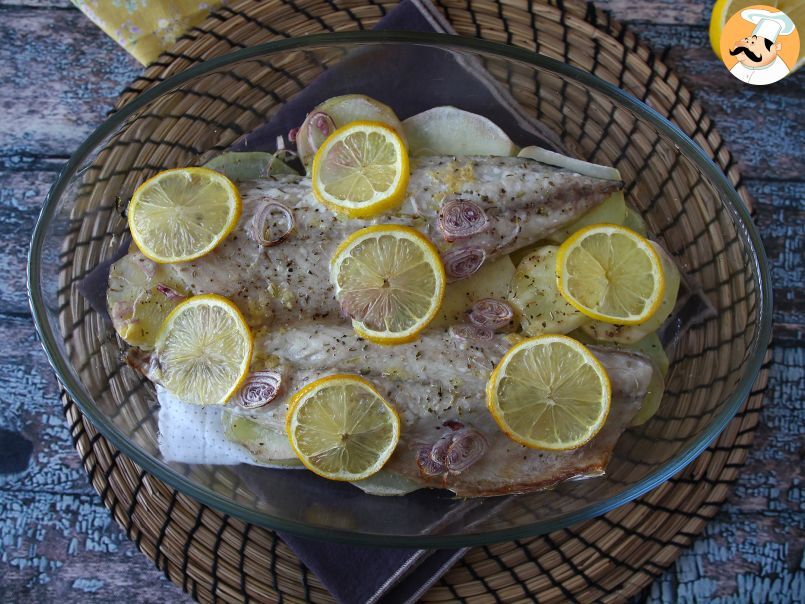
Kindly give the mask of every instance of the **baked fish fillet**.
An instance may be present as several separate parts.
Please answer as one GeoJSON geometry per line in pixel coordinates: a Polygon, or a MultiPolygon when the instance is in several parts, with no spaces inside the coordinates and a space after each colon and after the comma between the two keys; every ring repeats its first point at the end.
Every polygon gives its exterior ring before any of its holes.
{"type": "MultiPolygon", "coordinates": [[[[360,339],[347,326],[311,324],[282,329],[258,340],[255,349],[258,368],[271,367],[282,372],[284,388],[282,396],[258,411],[237,410],[276,435],[284,435],[284,420],[290,395],[310,381],[331,373],[348,372],[364,375],[394,404],[401,417],[401,440],[384,470],[426,487],[446,488],[461,496],[473,497],[527,492],[548,488],[568,479],[603,474],[616,441],[638,410],[646,394],[653,370],[652,363],[640,354],[599,347],[590,348],[607,370],[612,386],[612,406],[606,424],[596,437],[579,449],[559,452],[534,450],[515,443],[500,430],[485,406],[484,389],[493,367],[512,344],[506,335],[496,335],[492,340],[472,343],[456,339],[447,331],[429,331],[414,343],[388,347],[378,346],[360,339]],[[417,453],[425,445],[431,445],[450,429],[445,423],[474,428],[483,434],[489,445],[484,455],[473,465],[462,472],[430,476],[423,473],[417,463],[417,453]]],[[[286,441],[273,449],[278,460],[294,456],[286,441]]]]}
{"type": "MultiPolygon", "coordinates": [[[[239,306],[253,325],[336,316],[340,312],[330,283],[329,262],[338,244],[357,229],[379,223],[393,223],[413,226],[427,235],[442,253],[455,248],[471,247],[483,250],[486,259],[492,259],[537,241],[571,222],[621,188],[623,183],[592,178],[523,158],[509,157],[428,157],[417,160],[412,170],[405,201],[394,213],[381,215],[371,220],[351,219],[337,215],[314,200],[309,179],[289,176],[244,183],[240,186],[243,202],[242,216],[233,233],[212,252],[197,260],[164,266],[189,294],[216,293],[229,298],[239,306]],[[438,214],[442,204],[452,199],[469,200],[483,208],[488,221],[485,230],[468,238],[453,242],[447,242],[438,227],[438,214]],[[252,231],[255,214],[267,201],[280,202],[294,212],[295,229],[282,243],[272,247],[261,247],[254,240],[252,231]]],[[[120,286],[110,279],[110,288],[120,286]]]]}

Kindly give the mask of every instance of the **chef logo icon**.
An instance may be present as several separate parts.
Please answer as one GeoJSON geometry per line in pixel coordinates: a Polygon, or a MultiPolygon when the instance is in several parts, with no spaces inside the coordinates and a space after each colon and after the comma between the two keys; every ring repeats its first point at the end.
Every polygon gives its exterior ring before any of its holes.
{"type": "Polygon", "coordinates": [[[772,7],[761,5],[757,5],[737,12],[727,21],[721,36],[721,56],[726,66],[735,77],[751,85],[767,85],[778,81],[787,76],[797,60],[800,44],[798,31],[793,21],[784,13],[772,7]]]}

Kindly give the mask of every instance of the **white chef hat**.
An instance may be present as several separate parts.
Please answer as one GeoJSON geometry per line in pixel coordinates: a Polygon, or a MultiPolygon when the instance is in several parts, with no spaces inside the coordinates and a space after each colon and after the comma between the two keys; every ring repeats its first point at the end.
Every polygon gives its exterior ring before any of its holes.
{"type": "Polygon", "coordinates": [[[793,32],[795,26],[792,20],[782,12],[773,12],[762,9],[746,9],[741,12],[741,18],[757,25],[751,34],[762,37],[774,42],[779,35],[787,35],[793,32]]]}

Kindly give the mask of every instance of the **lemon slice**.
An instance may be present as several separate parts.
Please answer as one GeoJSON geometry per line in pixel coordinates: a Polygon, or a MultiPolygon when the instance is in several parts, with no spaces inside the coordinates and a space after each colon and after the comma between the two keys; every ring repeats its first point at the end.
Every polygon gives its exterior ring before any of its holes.
{"type": "Polygon", "coordinates": [[[665,287],[665,280],[660,258],[648,240],[626,227],[608,224],[590,225],[577,231],[560,246],[557,255],[557,282],[560,293],[569,303],[582,313],[596,320],[624,325],[636,325],[646,322],[662,305],[665,287]]]}
{"type": "Polygon", "coordinates": [[[158,263],[184,262],[198,258],[210,252],[233,230],[241,214],[241,199],[236,187],[226,176],[209,168],[194,167],[167,170],[159,173],[138,187],[131,199],[128,210],[128,224],[135,243],[145,256],[158,263]]]}
{"type": "Polygon", "coordinates": [[[223,405],[239,387],[248,373],[252,355],[253,341],[251,332],[238,308],[229,300],[219,295],[206,294],[189,298],[178,305],[164,321],[157,336],[155,347],[161,373],[161,381],[169,391],[184,402],[205,405],[223,405]]]}
{"type": "Polygon", "coordinates": [[[392,128],[380,122],[358,121],[337,129],[324,141],[317,151],[312,164],[312,184],[314,194],[319,201],[334,210],[352,217],[371,217],[395,207],[403,201],[409,177],[409,164],[406,146],[399,134],[392,128]]]}
{"type": "Polygon", "coordinates": [[[647,321],[639,325],[618,325],[607,322],[589,321],[581,328],[596,340],[616,342],[625,345],[636,343],[656,332],[672,313],[676,305],[678,293],[681,281],[681,275],[672,258],[660,245],[652,241],[650,243],[659,256],[662,265],[665,284],[664,295],[660,306],[647,321]]]}
{"type": "Polygon", "coordinates": [[[367,380],[354,375],[338,374],[319,379],[299,390],[292,398],[286,418],[286,433],[294,451],[304,465],[316,474],[332,480],[351,481],[365,479],[379,471],[391,456],[399,441],[400,421],[398,414],[367,380]]]}
{"type": "Polygon", "coordinates": [[[530,448],[553,450],[575,449],[583,445],[596,435],[603,426],[610,408],[611,388],[605,369],[586,347],[574,339],[559,335],[546,335],[523,340],[509,350],[494,370],[487,384],[486,392],[487,406],[502,431],[515,441],[530,448]]]}
{"type": "MultiPolygon", "coordinates": [[[[731,17],[743,9],[761,4],[775,8],[783,12],[799,27],[805,22],[805,3],[800,0],[765,0],[761,3],[757,0],[717,0],[712,10],[709,28],[709,37],[712,48],[717,57],[722,58],[720,46],[722,33],[726,23],[731,17]]],[[[805,43],[800,46],[800,52],[795,66],[791,69],[792,73],[801,67],[805,62],[805,43]]]]}
{"type": "Polygon", "coordinates": [[[337,300],[346,314],[353,319],[353,327],[359,335],[373,342],[385,344],[398,344],[412,341],[437,315],[444,295],[446,279],[444,269],[438,251],[426,237],[412,228],[396,225],[376,225],[356,231],[339,245],[331,262],[331,276],[337,300]]]}

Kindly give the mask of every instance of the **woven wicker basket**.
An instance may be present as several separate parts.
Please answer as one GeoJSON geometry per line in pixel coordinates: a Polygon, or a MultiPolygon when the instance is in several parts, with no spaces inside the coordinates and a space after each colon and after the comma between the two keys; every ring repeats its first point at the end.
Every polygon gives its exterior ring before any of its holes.
{"type": "MultiPolygon", "coordinates": [[[[426,595],[425,601],[521,601],[539,594],[539,601],[622,601],[642,589],[663,572],[717,512],[746,457],[757,422],[768,371],[767,363],[744,407],[708,451],[677,476],[645,496],[602,517],[542,537],[475,548],[426,595]]],[[[263,120],[275,97],[287,98],[320,72],[319,66],[313,62],[294,66],[294,79],[286,78],[276,64],[234,72],[219,87],[168,100],[171,118],[145,119],[139,129],[111,142],[88,170],[85,187],[77,193],[83,202],[67,232],[60,283],[61,319],[68,352],[91,352],[92,362],[79,369],[90,391],[111,391],[115,398],[127,398],[143,386],[131,372],[120,372],[117,344],[92,337],[103,329],[99,319],[74,292],[75,284],[118,242],[110,233],[123,234],[125,226],[108,191],[126,195],[145,176],[165,165],[188,163],[225,146],[263,120]],[[175,139],[211,113],[216,119],[205,124],[216,131],[216,145],[181,146],[175,139]],[[240,103],[220,101],[236,91],[240,103]]],[[[333,601],[330,595],[274,533],[221,514],[173,490],[112,448],[64,393],[62,397],[71,433],[91,480],[118,523],[168,577],[201,601],[333,601]]],[[[696,101],[667,66],[622,26],[591,6],[575,2],[537,4],[529,1],[447,0],[436,4],[460,34],[522,46],[582,68],[631,92],[681,127],[715,159],[749,205],[733,158],[696,101]]],[[[122,93],[118,107],[156,83],[206,59],[268,40],[320,32],[370,28],[395,3],[354,1],[276,0],[261,2],[238,0],[227,5],[183,38],[122,93]]],[[[553,107],[537,107],[544,118],[561,120],[564,131],[598,140],[596,152],[628,173],[639,175],[651,159],[652,141],[647,139],[631,155],[612,152],[610,141],[637,139],[646,134],[612,114],[605,129],[597,131],[567,115],[552,115],[553,107]]],[[[683,202],[698,197],[696,175],[659,184],[678,192],[679,206],[670,223],[681,220],[683,202]]],[[[719,381],[718,363],[709,358],[711,345],[721,337],[716,328],[701,338],[701,361],[719,381]]],[[[518,72],[499,74],[523,104],[539,104],[527,89],[518,86],[518,72]]],[[[713,256],[713,245],[729,246],[732,242],[713,237],[688,252],[692,262],[713,256]]],[[[118,412],[146,418],[153,410],[144,396],[140,408],[124,405],[118,412]]],[[[144,430],[134,436],[143,447],[154,447],[155,433],[144,430]]],[[[659,426],[655,437],[674,432],[676,417],[659,426]]],[[[745,292],[734,304],[751,304],[752,292],[745,292]]],[[[702,223],[718,231],[719,219],[715,215],[702,223]]],[[[696,267],[705,274],[715,269],[702,260],[696,267]]],[[[739,347],[745,343],[732,334],[739,347]]]]}

